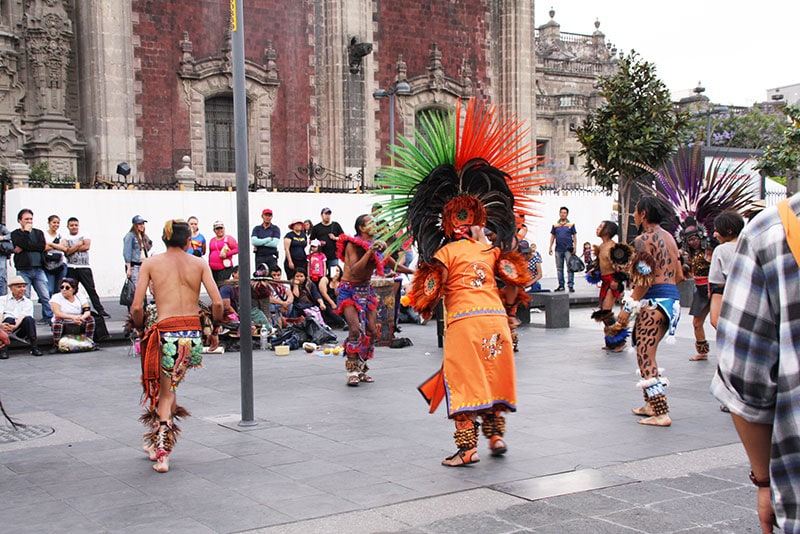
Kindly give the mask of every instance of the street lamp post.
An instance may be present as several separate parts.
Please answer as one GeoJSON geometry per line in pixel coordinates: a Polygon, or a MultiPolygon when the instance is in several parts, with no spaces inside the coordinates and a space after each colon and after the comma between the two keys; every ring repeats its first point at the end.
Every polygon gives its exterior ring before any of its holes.
{"type": "Polygon", "coordinates": [[[409,94],[411,90],[410,85],[406,82],[397,82],[389,90],[378,89],[373,92],[373,97],[379,99],[388,98],[390,107],[389,114],[389,120],[390,138],[389,142],[390,148],[390,158],[391,166],[394,166],[394,152],[392,148],[395,143],[395,99],[397,94],[409,94]]]}

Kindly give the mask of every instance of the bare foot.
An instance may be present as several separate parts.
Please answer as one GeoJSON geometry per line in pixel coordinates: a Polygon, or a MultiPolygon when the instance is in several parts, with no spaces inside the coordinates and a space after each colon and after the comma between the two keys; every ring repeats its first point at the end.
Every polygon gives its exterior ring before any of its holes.
{"type": "Polygon", "coordinates": [[[160,473],[164,473],[168,472],[169,468],[168,461],[169,463],[168,456],[164,456],[160,461],[156,461],[156,463],[152,466],[154,470],[160,473]]]}
{"type": "Polygon", "coordinates": [[[649,404],[646,404],[638,408],[634,408],[631,410],[634,415],[643,416],[654,416],[655,414],[653,410],[649,404]]]}
{"type": "Polygon", "coordinates": [[[696,356],[689,358],[689,361],[703,361],[708,360],[708,356],[704,354],[697,354],[696,356]]]}
{"type": "Polygon", "coordinates": [[[147,451],[150,461],[157,461],[155,446],[156,445],[144,443],[142,444],[142,448],[146,453],[147,451]]]}
{"type": "Polygon", "coordinates": [[[615,348],[609,350],[614,353],[619,353],[627,349],[627,342],[626,342],[621,345],[615,348]]]}
{"type": "Polygon", "coordinates": [[[645,418],[638,421],[639,424],[663,427],[667,427],[671,425],[671,419],[667,413],[662,415],[658,415],[645,418]]]}

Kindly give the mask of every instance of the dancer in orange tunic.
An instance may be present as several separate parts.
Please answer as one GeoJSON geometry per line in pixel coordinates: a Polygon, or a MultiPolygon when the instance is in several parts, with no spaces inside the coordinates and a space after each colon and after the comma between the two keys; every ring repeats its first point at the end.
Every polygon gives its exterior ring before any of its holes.
{"type": "Polygon", "coordinates": [[[396,196],[380,211],[386,234],[392,235],[407,228],[411,230],[420,258],[409,296],[413,306],[423,318],[429,318],[438,302],[443,299],[446,328],[442,368],[418,388],[434,413],[443,398],[446,402],[448,417],[454,421],[456,452],[443,460],[441,464],[452,467],[466,466],[479,462],[477,447],[480,428],[487,439],[492,457],[507,453],[504,412],[514,412],[517,407],[513,346],[506,307],[501,299],[497,281],[502,281],[506,288],[525,287],[531,283],[527,262],[515,247],[516,215],[529,213],[527,191],[541,182],[532,178],[537,159],[527,157],[526,134],[520,123],[494,106],[485,106],[472,99],[463,115],[459,104],[452,117],[428,116],[421,119],[422,131],[415,136],[419,151],[406,139],[401,146],[392,148],[398,165],[383,170],[383,193],[396,196]],[[485,239],[484,229],[489,224],[496,236],[491,244],[485,239]]]}

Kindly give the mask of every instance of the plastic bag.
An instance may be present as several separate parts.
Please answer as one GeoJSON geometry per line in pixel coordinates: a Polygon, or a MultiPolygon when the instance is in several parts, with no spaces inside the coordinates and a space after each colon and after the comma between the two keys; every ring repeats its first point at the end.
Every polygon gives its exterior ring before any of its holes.
{"type": "Polygon", "coordinates": [[[585,270],[585,264],[578,255],[572,254],[568,261],[568,268],[570,272],[579,272],[585,270]]]}

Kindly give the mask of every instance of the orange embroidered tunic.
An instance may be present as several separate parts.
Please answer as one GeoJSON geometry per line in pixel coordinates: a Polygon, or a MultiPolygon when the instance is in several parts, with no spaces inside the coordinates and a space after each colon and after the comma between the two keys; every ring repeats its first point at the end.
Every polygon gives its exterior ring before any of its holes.
{"type": "Polygon", "coordinates": [[[448,270],[447,279],[443,281],[447,329],[444,342],[444,355],[442,369],[419,388],[430,405],[431,414],[442,398],[446,398],[449,417],[461,412],[486,409],[501,404],[514,411],[516,407],[516,381],[512,342],[505,309],[499,295],[494,273],[500,256],[499,250],[466,238],[446,245],[434,255],[448,270]]]}

